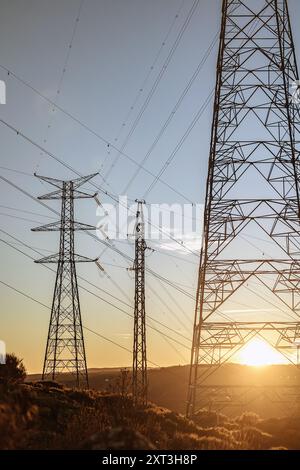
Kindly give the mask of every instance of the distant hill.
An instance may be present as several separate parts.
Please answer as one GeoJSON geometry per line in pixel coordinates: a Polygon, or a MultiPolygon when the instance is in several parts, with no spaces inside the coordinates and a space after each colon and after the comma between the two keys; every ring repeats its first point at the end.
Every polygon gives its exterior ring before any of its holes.
{"type": "Polygon", "coordinates": [[[264,420],[252,413],[245,413],[235,418],[229,418],[220,413],[202,411],[197,414],[194,421],[189,421],[181,415],[162,407],[150,403],[146,408],[134,407],[130,397],[122,396],[117,394],[74,390],[52,382],[18,384],[16,385],[0,385],[0,449],[155,449],[172,450],[205,449],[209,450],[220,449],[272,449],[277,448],[300,449],[300,415],[282,419],[277,418],[264,420]]]}
{"type": "MultiPolygon", "coordinates": [[[[221,411],[230,416],[234,416],[246,411],[253,411],[263,417],[284,416],[295,411],[300,404],[297,400],[298,392],[300,398],[300,373],[294,365],[278,365],[262,367],[254,367],[230,363],[222,366],[212,374],[206,384],[211,385],[213,389],[203,390],[201,407],[216,409],[216,403],[221,411]],[[237,405],[238,398],[243,394],[241,405],[237,405]],[[220,390],[219,385],[226,385],[227,389],[220,390]],[[240,386],[251,388],[247,393],[240,386]],[[280,404],[281,398],[285,398],[285,404],[280,404]]],[[[175,366],[149,370],[149,399],[160,406],[166,407],[181,414],[185,412],[189,366],[175,366]]],[[[119,392],[120,368],[105,368],[103,369],[89,369],[90,388],[104,392],[119,392]]],[[[72,381],[68,375],[64,374],[63,383],[70,386],[72,381]]],[[[31,375],[27,380],[40,380],[40,375],[31,375]]]]}

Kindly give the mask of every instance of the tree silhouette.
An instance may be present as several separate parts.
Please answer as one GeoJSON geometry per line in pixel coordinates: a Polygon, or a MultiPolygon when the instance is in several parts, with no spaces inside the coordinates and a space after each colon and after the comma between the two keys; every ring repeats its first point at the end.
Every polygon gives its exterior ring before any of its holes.
{"type": "Polygon", "coordinates": [[[15,354],[6,354],[6,360],[5,364],[0,364],[0,382],[5,383],[14,383],[23,382],[26,377],[26,370],[22,360],[18,358],[15,354]]]}

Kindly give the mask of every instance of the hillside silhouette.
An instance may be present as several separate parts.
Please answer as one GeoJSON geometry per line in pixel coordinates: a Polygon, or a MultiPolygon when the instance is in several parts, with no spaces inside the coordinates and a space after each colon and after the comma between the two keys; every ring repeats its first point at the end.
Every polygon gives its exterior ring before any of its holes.
{"type": "Polygon", "coordinates": [[[130,397],[117,394],[92,391],[81,391],[69,388],[55,382],[16,383],[8,386],[0,385],[0,449],[160,449],[168,450],[195,449],[300,449],[300,416],[295,415],[287,418],[262,419],[253,413],[246,413],[231,419],[223,414],[201,410],[192,422],[178,413],[151,403],[145,408],[134,407],[130,397]]]}
{"type": "MultiPolygon", "coordinates": [[[[265,418],[270,418],[275,416],[284,417],[295,412],[300,406],[299,400],[300,378],[299,370],[293,365],[277,365],[262,367],[255,367],[229,363],[214,371],[205,384],[213,386],[203,396],[202,408],[215,409],[218,401],[224,404],[219,406],[220,411],[231,416],[237,416],[246,411],[254,412],[265,418]],[[243,393],[240,406],[236,404],[236,399],[243,393]],[[217,388],[221,385],[229,387],[221,391],[217,388]],[[246,393],[240,386],[251,389],[246,393]],[[285,402],[281,403],[282,396],[286,398],[285,402]],[[234,405],[230,406],[231,401],[234,405]]],[[[150,369],[148,374],[149,380],[149,399],[155,403],[179,413],[185,413],[189,366],[175,366],[157,369],[150,369]]],[[[89,376],[90,387],[101,392],[120,392],[120,368],[105,368],[103,369],[89,369],[89,376]]],[[[66,385],[71,387],[71,377],[64,373],[62,381],[66,385]]],[[[31,375],[28,380],[40,380],[41,375],[31,375]]]]}

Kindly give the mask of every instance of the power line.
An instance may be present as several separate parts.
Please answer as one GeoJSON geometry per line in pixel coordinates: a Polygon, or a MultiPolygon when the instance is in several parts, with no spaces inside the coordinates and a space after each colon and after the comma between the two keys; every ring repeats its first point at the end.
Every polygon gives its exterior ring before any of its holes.
{"type": "MultiPolygon", "coordinates": [[[[136,166],[140,166],[135,159],[125,152],[121,152],[119,148],[115,145],[106,139],[97,132],[89,127],[89,126],[66,110],[47,97],[38,90],[4,66],[0,64],[0,68],[1,68],[7,71],[8,75],[13,77],[31,90],[62,113],[71,119],[94,136],[100,140],[107,146],[112,148],[118,152],[129,161],[136,166]]],[[[172,191],[182,197],[185,198],[176,188],[171,185],[166,181],[161,180],[161,183],[167,187],[172,191]]],[[[0,120],[1,123],[5,125],[16,133],[17,135],[21,135],[20,131],[19,131],[9,124],[2,120],[0,120]]],[[[144,167],[143,169],[146,173],[153,177],[156,175],[144,167]]],[[[48,153],[43,147],[39,146],[39,150],[43,153],[48,154],[48,153]]],[[[102,192],[105,193],[105,192],[102,188],[102,192]]],[[[23,134],[22,137],[26,137],[23,134]]]]}
{"type": "MultiPolygon", "coordinates": [[[[25,195],[30,198],[37,203],[41,204],[44,207],[50,210],[54,213],[58,215],[59,213],[54,209],[41,201],[37,199],[28,192],[21,188],[17,185],[9,180],[0,175],[0,179],[1,179],[16,189],[20,191],[25,195]]],[[[128,255],[117,248],[111,245],[103,240],[99,240],[93,233],[87,233],[98,242],[102,243],[107,247],[114,251],[125,259],[130,263],[133,263],[133,258],[128,255]]],[[[178,287],[164,277],[161,277],[155,272],[147,267],[147,271],[152,275],[160,280],[160,281],[165,282],[176,290],[178,290],[178,287]]],[[[190,298],[194,300],[194,297],[190,294],[185,292],[190,298]]],[[[99,299],[104,300],[106,303],[107,301],[101,298],[99,299]]],[[[218,313],[222,316],[225,314],[218,313]]],[[[111,294],[110,294],[105,291],[108,295],[112,295],[111,294]]],[[[102,290],[99,286],[98,289],[102,290]]],[[[157,320],[152,319],[156,322],[157,320]]],[[[182,289],[181,292],[184,292],[182,289]]]]}
{"type": "MultiPolygon", "coordinates": [[[[168,311],[174,316],[177,321],[181,326],[181,327],[185,328],[186,331],[188,331],[187,326],[185,325],[171,308],[168,304],[152,286],[148,285],[148,287],[149,291],[156,295],[157,298],[168,311]]],[[[181,334],[180,336],[182,336],[181,334]]]]}
{"type": "Polygon", "coordinates": [[[157,183],[157,182],[161,180],[161,177],[173,160],[185,141],[186,140],[197,123],[210,102],[214,94],[214,90],[212,90],[200,108],[190,124],[172,152],[168,158],[159,172],[158,172],[153,181],[145,192],[143,197],[147,198],[149,194],[153,189],[157,183]]]}
{"type": "Polygon", "coordinates": [[[41,224],[42,222],[35,220],[27,218],[14,215],[10,214],[8,214],[0,212],[0,215],[3,216],[11,218],[22,221],[25,221],[36,224],[41,224]]]}
{"type": "MultiPolygon", "coordinates": [[[[132,306],[100,287],[92,283],[86,279],[79,275],[78,278],[86,283],[91,286],[101,291],[119,302],[132,309],[132,306]]],[[[10,234],[1,228],[0,231],[15,240],[23,246],[31,250],[40,256],[43,254],[36,249],[10,234]]],[[[119,307],[106,300],[94,293],[88,290],[81,285],[80,287],[87,292],[97,297],[128,316],[133,317],[132,315],[119,307]]],[[[155,322],[161,326],[171,331],[189,342],[191,339],[186,337],[177,331],[150,316],[148,316],[151,320],[155,322]]],[[[28,258],[33,261],[36,259],[23,251],[17,248],[10,243],[5,240],[0,239],[1,242],[14,249],[28,258]]],[[[48,266],[44,265],[44,267],[53,272],[56,272],[48,266]]],[[[170,338],[171,340],[174,338],[170,338]]]]}
{"type": "Polygon", "coordinates": [[[113,167],[115,166],[121,154],[124,150],[131,137],[135,131],[152,98],[158,87],[172,59],[191,20],[199,4],[199,0],[194,0],[192,5],[184,22],[172,46],[166,59],[163,64],[157,77],[142,106],[125,139],[123,143],[119,152],[118,152],[109,169],[105,175],[105,179],[107,179],[111,172],[113,167]]]}
{"type": "MultiPolygon", "coordinates": [[[[114,140],[116,142],[118,141],[124,128],[135,108],[143,91],[147,84],[149,79],[152,74],[157,63],[165,47],[171,33],[176,23],[183,8],[184,4],[186,0],[182,0],[181,4],[169,28],[153,61],[145,77],[142,82],[134,99],[130,106],[125,118],[123,120],[117,135],[114,140]]],[[[111,152],[108,152],[106,157],[101,167],[104,169],[105,165],[107,159],[111,152]]]]}
{"type": "MultiPolygon", "coordinates": [[[[85,279],[79,276],[79,278],[90,284],[91,286],[96,288],[102,291],[106,294],[123,303],[131,308],[131,305],[124,302],[120,299],[114,296],[108,292],[98,286],[96,286],[90,282],[89,282],[85,279]]],[[[156,322],[165,328],[167,328],[171,331],[183,337],[189,341],[189,339],[184,337],[184,336],[179,333],[171,328],[168,327],[162,323],[157,320],[154,319],[152,320],[156,322]]],[[[32,247],[23,243],[19,240],[14,237],[3,230],[0,229],[2,232],[18,241],[18,242],[31,249],[32,249],[32,247]]],[[[154,291],[155,295],[161,300],[161,299],[158,295],[158,293],[154,291]]],[[[34,251],[38,254],[41,255],[41,253],[36,250],[32,250],[34,251]]],[[[110,280],[112,280],[111,277],[110,280]]],[[[175,316],[174,312],[173,313],[175,316]]]]}
{"type": "MultiPolygon", "coordinates": [[[[119,302],[123,303],[126,307],[132,308],[132,305],[123,301],[106,290],[97,286],[84,278],[78,275],[78,278],[86,282],[93,287],[100,290],[106,294],[119,302]]],[[[31,245],[28,245],[14,237],[10,234],[4,230],[0,229],[1,232],[17,240],[17,245],[21,245],[25,246],[35,252],[40,256],[42,255],[41,251],[45,251],[50,253],[54,253],[49,250],[35,248],[31,245]]],[[[149,286],[149,288],[153,293],[163,304],[182,326],[184,325],[182,323],[175,313],[168,305],[159,295],[157,291],[149,286]]],[[[190,339],[179,333],[175,330],[160,322],[156,319],[152,318],[152,320],[156,322],[165,328],[168,328],[169,330],[190,341],[190,339]]],[[[109,279],[120,292],[127,297],[126,293],[124,293],[118,284],[110,277],[112,276],[106,275],[109,279]]],[[[17,217],[17,218],[22,220],[26,220],[30,222],[37,222],[30,219],[26,219],[17,217]]],[[[166,289],[167,294],[171,297],[171,295],[166,289]]],[[[117,266],[123,269],[127,267],[117,266]]],[[[109,263],[101,263],[105,265],[109,263]]],[[[161,283],[161,287],[164,288],[164,287],[161,283]]],[[[181,312],[185,315],[184,311],[181,312]]],[[[148,317],[151,318],[151,316],[148,317]]]]}
{"type": "MultiPolygon", "coordinates": [[[[133,319],[133,315],[109,301],[100,296],[81,285],[79,285],[80,288],[111,306],[112,307],[118,310],[133,319]]],[[[129,307],[133,308],[120,299],[116,297],[99,287],[93,284],[81,276],[78,276],[79,279],[94,287],[129,307]]],[[[161,326],[171,331],[189,342],[191,340],[177,331],[153,318],[149,316],[151,320],[157,323],[161,326]]],[[[6,241],[7,240],[0,239],[0,241],[28,258],[34,262],[35,258],[29,255],[15,246],[6,241]]],[[[22,245],[40,255],[42,254],[39,251],[34,249],[29,245],[26,244],[19,239],[13,236],[4,230],[0,229],[1,232],[12,238],[22,244],[22,245]]],[[[175,342],[179,344],[180,346],[187,347],[174,338],[167,336],[170,340],[175,342]]],[[[163,335],[166,334],[154,327],[150,326],[148,327],[152,329],[163,335]]],[[[56,271],[50,267],[46,265],[42,265],[47,269],[53,272],[56,271]]]]}
{"type": "MultiPolygon", "coordinates": [[[[47,150],[39,144],[34,141],[23,133],[15,128],[4,120],[0,118],[0,122],[26,141],[40,150],[41,150],[47,155],[58,163],[59,163],[66,168],[77,175],[77,176],[82,177],[82,174],[75,169],[69,164],[66,163],[58,157],[52,153],[47,150]]],[[[188,251],[197,256],[199,256],[195,252],[187,248],[184,244],[180,242],[169,234],[169,233],[165,231],[160,227],[155,225],[148,220],[148,223],[156,229],[158,229],[160,233],[164,234],[167,236],[177,244],[184,248],[188,251]]],[[[130,208],[119,201],[117,197],[107,191],[105,191],[100,187],[94,183],[89,183],[94,187],[102,193],[106,195],[116,202],[121,204],[126,210],[130,210],[130,208]]],[[[0,177],[3,179],[4,181],[4,177],[0,177]]]]}
{"type": "MultiPolygon", "coordinates": [[[[117,151],[119,155],[123,155],[127,158],[140,169],[142,169],[157,180],[160,180],[160,178],[139,164],[131,157],[126,154],[89,127],[81,121],[62,108],[54,101],[48,98],[27,82],[18,76],[13,72],[3,65],[0,65],[1,68],[7,72],[9,76],[11,76],[40,96],[42,98],[49,102],[52,107],[59,110],[82,126],[91,133],[98,138],[104,143],[117,151]]],[[[183,26],[183,32],[184,32],[190,21],[198,5],[199,0],[195,0],[193,5],[183,26]]],[[[189,199],[168,183],[164,181],[160,181],[164,184],[171,190],[175,192],[182,197],[191,202],[189,199]]],[[[19,134],[19,131],[11,126],[10,128],[19,134]]],[[[48,153],[42,148],[39,149],[43,153],[48,153]]],[[[177,39],[181,40],[181,32],[177,38],[177,39]]],[[[75,27],[76,31],[77,24],[76,22],[75,27]]],[[[210,52],[210,47],[207,51],[210,52]]],[[[73,33],[75,36],[75,31],[73,33]]],[[[205,61],[207,59],[204,57],[205,61]]]]}
{"type": "Polygon", "coordinates": [[[5,282],[1,280],[0,279],[0,283],[8,288],[25,297],[28,299],[33,301],[46,308],[50,309],[50,307],[42,302],[36,299],[30,295],[25,293],[18,289],[5,282]]]}
{"type": "MultiPolygon", "coordinates": [[[[76,33],[80,19],[81,13],[83,6],[85,0],[80,0],[76,15],[74,24],[72,30],[71,39],[68,43],[67,51],[66,56],[64,61],[60,78],[59,78],[54,99],[54,102],[56,105],[61,94],[62,87],[70,58],[71,54],[76,33]]],[[[47,127],[46,134],[43,140],[44,144],[46,144],[48,140],[47,133],[51,127],[54,115],[52,114],[49,119],[47,127]]],[[[50,109],[53,113],[56,109],[51,105],[50,109]]]]}
{"type": "MultiPolygon", "coordinates": [[[[33,173],[29,173],[11,168],[0,166],[0,169],[2,169],[6,171],[15,172],[13,173],[24,175],[29,177],[31,178],[35,177],[33,173]]],[[[194,221],[198,220],[196,217],[183,214],[178,214],[177,212],[168,210],[165,207],[161,207],[161,210],[168,213],[182,216],[185,219],[189,219],[194,221]]],[[[145,201],[145,205],[151,207],[151,203],[145,201]]],[[[132,203],[136,200],[128,198],[126,199],[132,203]]],[[[188,198],[186,196],[182,195],[182,197],[186,199],[188,202],[188,198]]],[[[28,211],[18,209],[19,211],[26,212],[28,211]]],[[[50,216],[41,215],[44,217],[48,217],[50,216]]],[[[38,215],[40,214],[33,213],[31,214],[38,215]]],[[[190,202],[194,205],[194,204],[191,200],[190,202]]],[[[15,208],[11,208],[11,209],[16,210],[15,208]]],[[[4,206],[0,206],[1,207],[6,207],[4,206]]],[[[117,197],[116,195],[113,197],[117,197]]]]}
{"type": "MultiPolygon", "coordinates": [[[[11,290],[20,295],[21,295],[26,298],[49,310],[51,310],[51,308],[47,305],[40,301],[36,299],[32,296],[5,282],[1,280],[0,279],[0,283],[11,290]]],[[[113,340],[85,326],[83,326],[84,329],[92,333],[106,341],[132,354],[131,350],[127,348],[113,340]]],[[[149,363],[156,367],[160,367],[159,365],[149,360],[149,363]]]]}
{"type": "Polygon", "coordinates": [[[5,166],[0,166],[0,169],[7,171],[17,173],[15,174],[20,174],[24,176],[28,176],[32,178],[33,177],[32,173],[25,172],[20,170],[9,168],[5,166]]]}
{"type": "Polygon", "coordinates": [[[55,218],[48,215],[45,215],[43,214],[30,211],[23,209],[13,207],[4,205],[0,205],[0,209],[1,208],[18,212],[20,212],[32,215],[36,215],[41,217],[50,218],[48,219],[53,219],[55,218]]]}
{"type": "MultiPolygon", "coordinates": [[[[132,355],[132,350],[109,338],[90,328],[83,325],[83,329],[84,329],[89,332],[121,349],[126,351],[127,352],[131,355],[132,355]]],[[[25,293],[22,291],[9,284],[5,283],[4,281],[0,280],[1,285],[2,284],[16,293],[23,296],[32,301],[50,310],[50,307],[42,302],[41,302],[30,295],[25,293]]],[[[158,364],[148,359],[148,363],[155,367],[160,368],[162,367],[158,364]]],[[[173,376],[177,376],[177,375],[170,371],[166,370],[169,374],[173,376]]]]}
{"type": "MultiPolygon", "coordinates": [[[[181,94],[175,105],[159,132],[154,141],[147,152],[141,163],[143,167],[148,159],[151,155],[155,148],[157,144],[173,119],[176,113],[179,109],[184,99],[188,93],[199,74],[207,60],[209,56],[217,42],[218,38],[218,32],[214,38],[212,42],[201,60],[185,88],[181,94]]],[[[138,167],[121,194],[126,194],[133,182],[140,172],[141,168],[142,167],[138,167]]],[[[198,118],[198,120],[206,108],[204,106],[201,113],[198,118]]]]}
{"type": "Polygon", "coordinates": [[[43,202],[44,201],[39,200],[27,191],[22,188],[18,185],[10,180],[9,180],[2,175],[0,175],[0,179],[6,183],[11,186],[15,189],[19,191],[23,194],[44,207],[52,212],[57,215],[59,215],[58,211],[57,211],[43,202]]]}
{"type": "MultiPolygon", "coordinates": [[[[126,154],[120,149],[92,129],[70,113],[58,105],[55,101],[50,99],[15,73],[3,65],[0,65],[1,68],[6,71],[9,76],[11,76],[18,81],[45,100],[55,109],[57,109],[86,129],[108,146],[114,149],[118,152],[118,156],[122,155],[129,159],[134,164],[141,169],[141,167],[133,158],[126,154]]],[[[153,93],[154,93],[172,57],[178,46],[183,35],[189,24],[191,19],[195,12],[199,4],[199,0],[195,0],[179,33],[173,45],[157,79],[157,86],[155,82],[152,88],[153,93]]],[[[71,43],[72,44],[75,34],[79,18],[82,5],[83,2],[81,2],[78,15],[76,21],[73,32],[71,43]]],[[[168,183],[162,181],[169,189],[175,192],[182,197],[188,199],[175,188],[168,183]]],[[[145,168],[142,169],[152,176],[158,177],[145,168]]],[[[183,2],[176,16],[174,21],[176,20],[182,8],[183,2]]],[[[148,96],[147,103],[143,104],[147,107],[148,100],[153,96],[148,96]]],[[[69,52],[66,59],[66,64],[69,59],[69,52]]],[[[44,152],[44,149],[40,149],[41,152],[44,152]]],[[[64,72],[65,66],[62,72],[64,76],[64,72]]],[[[169,29],[171,30],[173,26],[169,29]]],[[[166,35],[168,36],[170,32],[166,35]]]]}
{"type": "MultiPolygon", "coordinates": [[[[27,191],[23,189],[18,185],[12,182],[6,178],[1,175],[0,174],[0,178],[5,182],[10,185],[15,189],[19,190],[20,192],[28,197],[37,203],[48,209],[57,215],[59,215],[58,211],[57,211],[32,195],[27,191]]],[[[88,233],[88,235],[105,246],[105,247],[110,249],[114,251],[132,264],[133,258],[128,255],[117,248],[117,247],[113,246],[105,240],[100,239],[92,233],[88,233]]],[[[181,288],[180,289],[176,286],[170,281],[165,278],[154,271],[147,268],[147,272],[161,280],[187,296],[194,299],[194,297],[190,294],[186,292],[181,288]]]]}

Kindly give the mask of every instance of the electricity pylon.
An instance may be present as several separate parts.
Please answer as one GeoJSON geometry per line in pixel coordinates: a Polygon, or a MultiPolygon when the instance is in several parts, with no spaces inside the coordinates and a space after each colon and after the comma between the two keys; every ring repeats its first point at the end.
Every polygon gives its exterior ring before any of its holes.
{"type": "Polygon", "coordinates": [[[300,336],[300,228],[299,179],[300,173],[299,146],[300,120],[299,79],[287,0],[223,0],[214,107],[204,214],[204,225],[197,292],[187,405],[187,415],[192,416],[203,406],[204,388],[208,386],[207,381],[214,371],[231,358],[255,336],[259,335],[274,348],[295,363],[296,349],[300,336]],[[273,312],[268,314],[264,300],[260,307],[262,319],[250,312],[264,299],[268,300],[273,293],[273,312]],[[221,311],[226,301],[231,307],[230,311],[221,311]],[[249,283],[256,282],[254,291],[249,291],[249,283]],[[232,312],[235,318],[227,317],[232,312]],[[253,293],[256,303],[251,299],[253,293]]]}
{"type": "Polygon", "coordinates": [[[135,273],[135,294],[134,317],[134,331],[133,354],[132,390],[134,403],[143,405],[147,405],[147,392],[148,388],[147,369],[146,338],[145,286],[145,251],[147,247],[145,240],[143,209],[144,201],[140,201],[136,200],[137,208],[135,230],[135,259],[133,268],[131,268],[135,273]]]}
{"type": "Polygon", "coordinates": [[[61,220],[32,229],[34,231],[50,232],[55,231],[60,231],[59,253],[34,261],[38,263],[57,263],[57,271],[45,355],[42,379],[48,379],[57,380],[62,372],[71,374],[73,384],[77,387],[88,388],[88,376],[79,296],[76,269],[76,263],[97,261],[74,253],[74,231],[95,230],[95,227],[75,221],[74,216],[74,199],[80,199],[91,198],[96,196],[77,190],[82,185],[93,178],[96,174],[67,181],[36,175],[39,179],[48,183],[57,189],[37,199],[44,200],[61,200],[61,220]]]}

